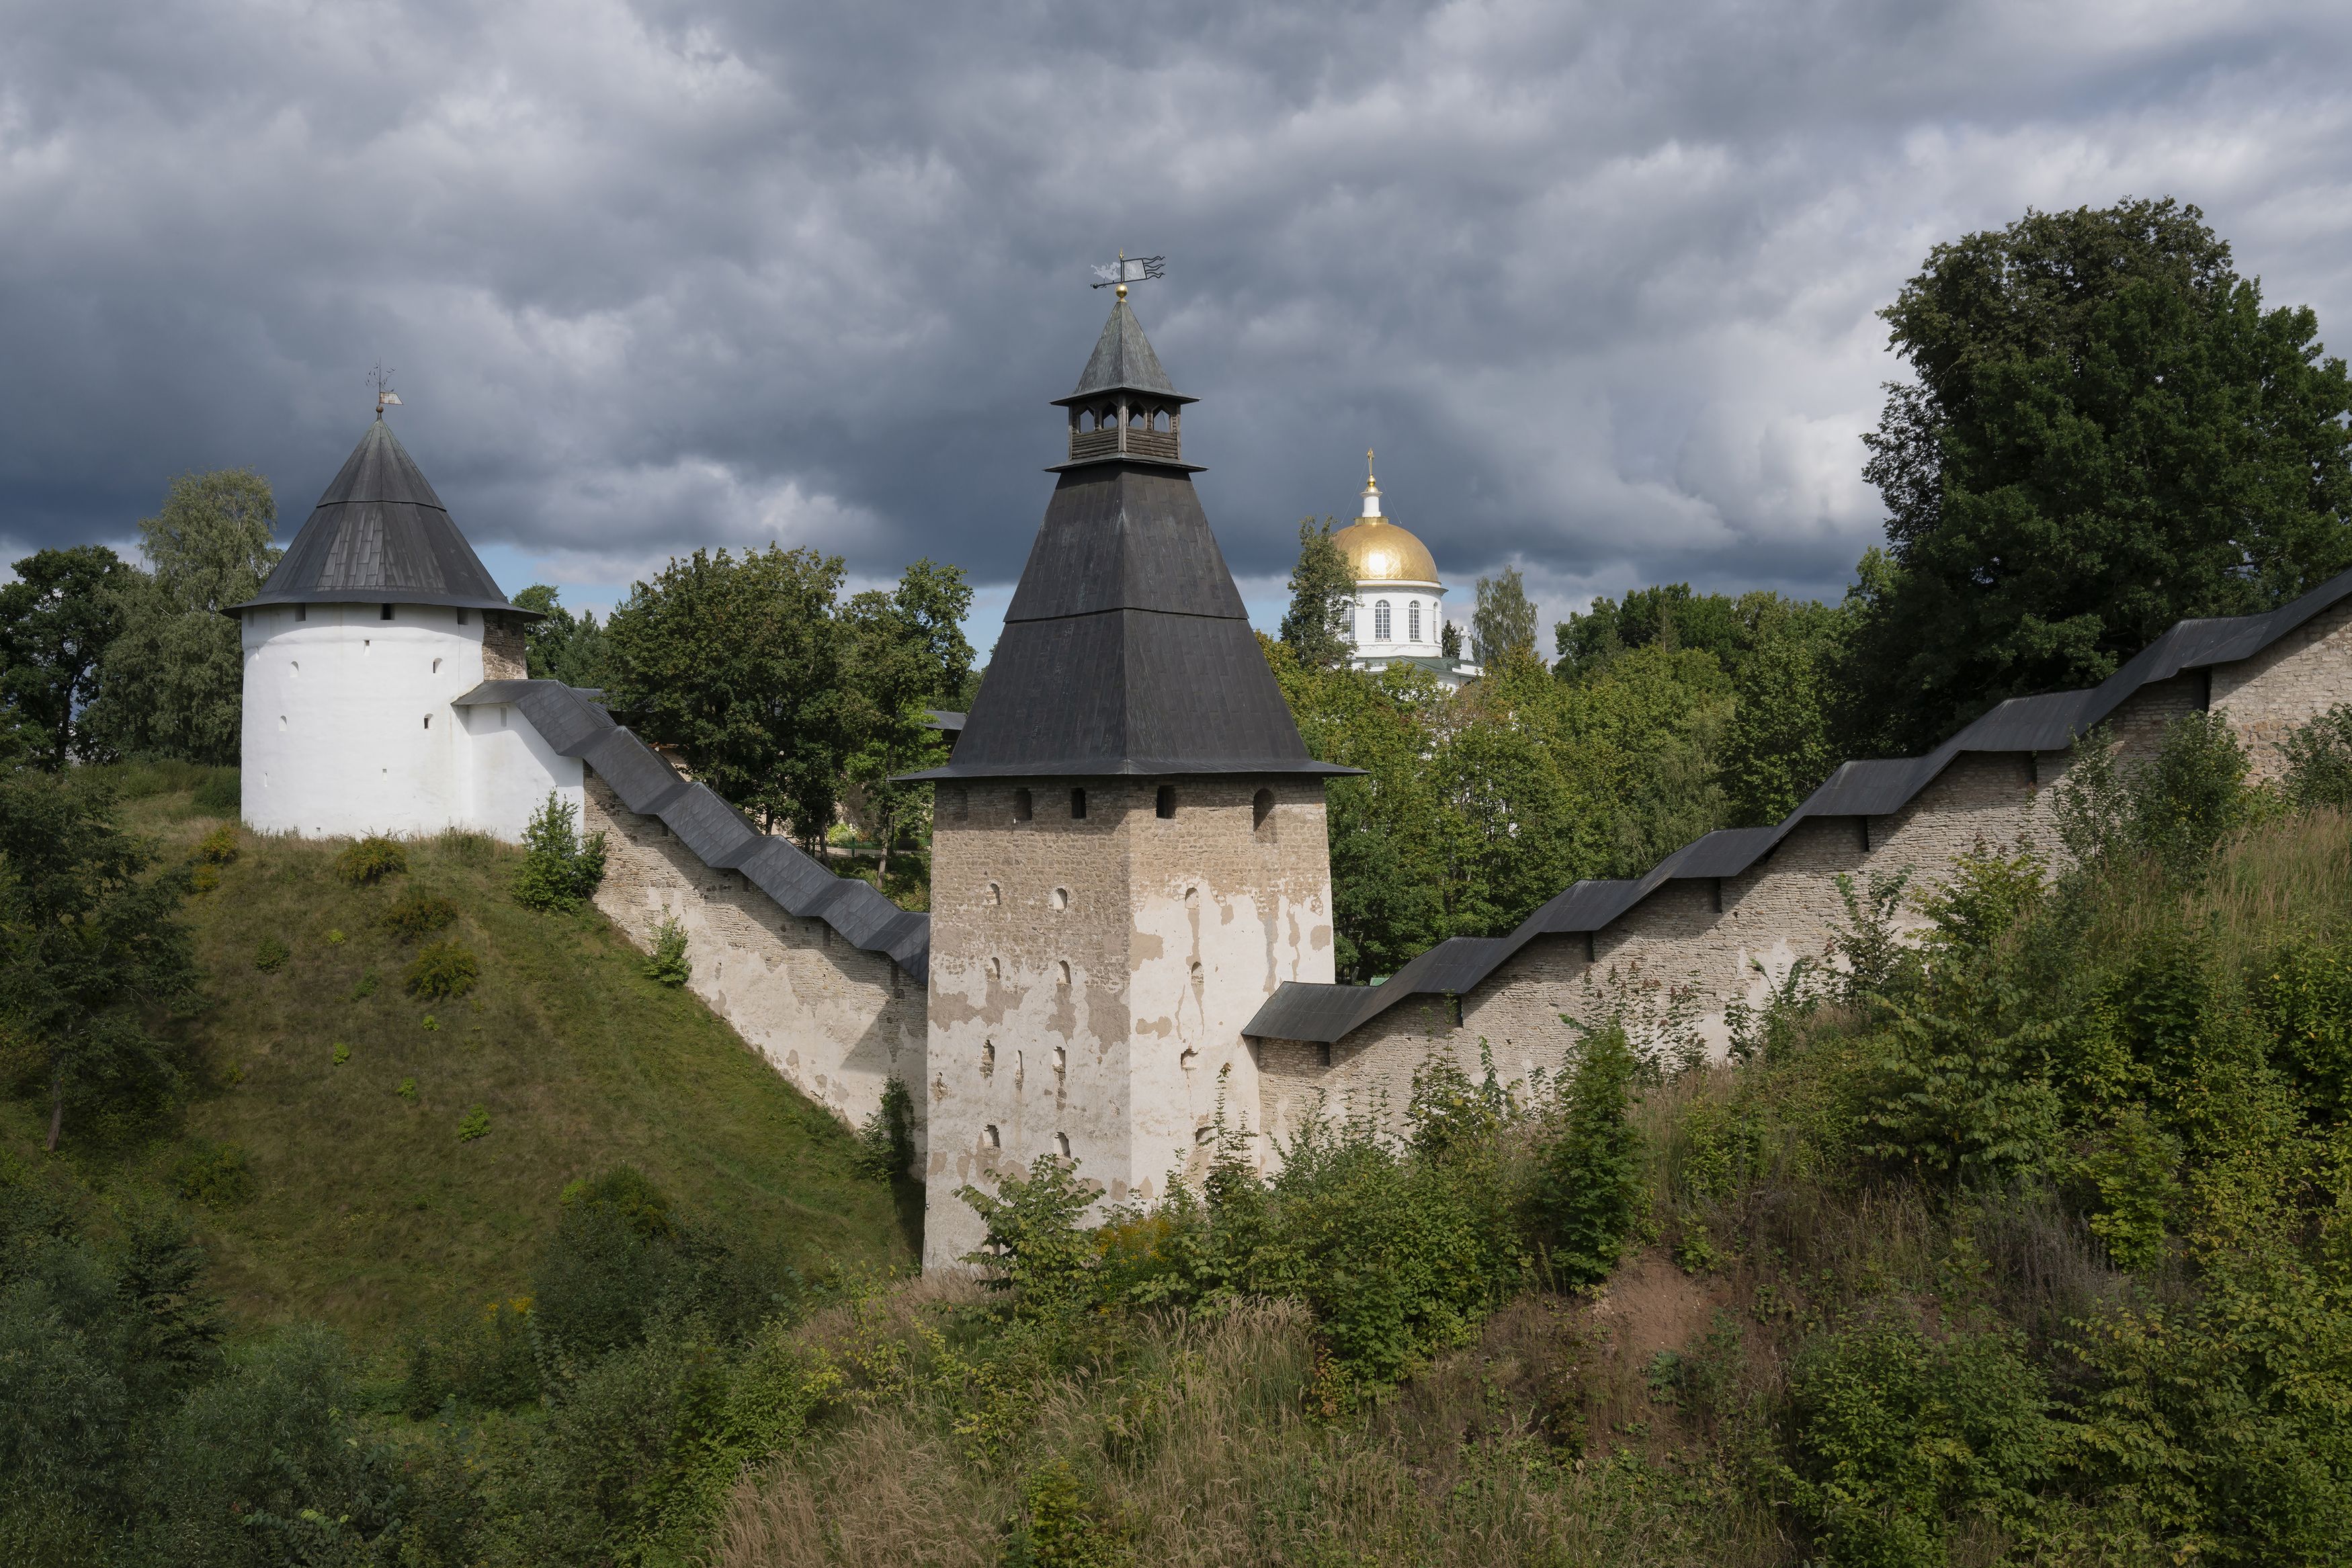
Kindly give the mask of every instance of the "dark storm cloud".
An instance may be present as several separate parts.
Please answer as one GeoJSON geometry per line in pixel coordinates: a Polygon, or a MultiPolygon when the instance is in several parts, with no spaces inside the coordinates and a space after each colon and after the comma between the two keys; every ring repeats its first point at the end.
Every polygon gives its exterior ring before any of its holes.
{"type": "Polygon", "coordinates": [[[2200,203],[2274,298],[2314,303],[2327,327],[2352,309],[2343,78],[2352,31],[2337,6],[2156,5],[845,5],[374,3],[336,5],[13,5],[0,18],[0,541],[122,538],[175,470],[252,462],[297,522],[368,417],[363,372],[378,356],[400,369],[402,433],[477,542],[509,544],[567,581],[614,582],[696,543],[816,543],[873,578],[928,552],[1000,582],[1016,572],[1043,504],[1057,414],[1108,303],[1080,286],[1116,246],[1168,253],[1171,276],[1137,301],[1173,379],[1204,402],[1187,418],[1187,446],[1235,570],[1260,579],[1286,570],[1299,515],[1351,510],[1364,447],[1378,446],[1392,510],[1424,534],[1455,583],[1517,558],[1557,612],[1590,591],[1664,577],[1831,591],[1877,528],[1857,444],[1893,366],[1874,314],[1936,242],[2042,207],[2169,193],[2200,203]]]}

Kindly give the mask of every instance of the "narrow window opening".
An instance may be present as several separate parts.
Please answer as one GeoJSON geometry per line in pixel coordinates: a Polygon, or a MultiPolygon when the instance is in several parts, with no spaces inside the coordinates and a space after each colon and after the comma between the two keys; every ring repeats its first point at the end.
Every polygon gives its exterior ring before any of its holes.
{"type": "Polygon", "coordinates": [[[1056,1046],[1054,1051],[1052,1059],[1053,1070],[1058,1075],[1066,1074],[1066,1049],[1056,1046]]]}
{"type": "Polygon", "coordinates": [[[1087,816],[1087,792],[1082,787],[1070,790],[1070,815],[1073,820],[1084,820],[1087,816]]]}
{"type": "Polygon", "coordinates": [[[1002,892],[1000,883],[991,881],[986,887],[985,902],[992,906],[1002,905],[1002,892]]]}
{"type": "Polygon", "coordinates": [[[1328,1042],[1322,1042],[1318,1045],[1318,1065],[1327,1069],[1332,1065],[1332,1046],[1328,1042]]]}
{"type": "Polygon", "coordinates": [[[982,1131],[982,1140],[985,1147],[994,1149],[1001,1146],[1001,1140],[998,1127],[993,1124],[987,1124],[982,1131]]]}
{"type": "Polygon", "coordinates": [[[436,675],[441,672],[442,660],[436,658],[432,661],[431,669],[432,674],[436,675]]]}
{"type": "Polygon", "coordinates": [[[430,714],[424,716],[423,724],[425,729],[429,731],[432,721],[432,716],[430,714]]]}
{"type": "Polygon", "coordinates": [[[1065,988],[1072,984],[1072,973],[1070,964],[1066,960],[1058,962],[1057,969],[1058,984],[1065,988]]]}
{"type": "Polygon", "coordinates": [[[1387,642],[1391,640],[1391,609],[1389,601],[1382,600],[1375,602],[1373,617],[1374,625],[1373,637],[1375,642],[1387,642]]]}
{"type": "Polygon", "coordinates": [[[1001,959],[992,956],[986,962],[986,972],[992,981],[1002,979],[1002,966],[1001,959]]]}
{"type": "Polygon", "coordinates": [[[292,661],[290,664],[291,674],[295,676],[299,677],[299,661],[292,661]]]}
{"type": "Polygon", "coordinates": [[[903,971],[894,959],[891,966],[891,996],[896,997],[902,995],[903,971]]]}
{"type": "Polygon", "coordinates": [[[1055,1136],[1055,1151],[1058,1157],[1066,1160],[1071,1158],[1072,1147],[1071,1143],[1066,1134],[1058,1133],[1055,1136]]]}
{"type": "Polygon", "coordinates": [[[294,621],[299,624],[307,621],[307,605],[296,605],[294,621]]]}
{"type": "Polygon", "coordinates": [[[380,620],[383,622],[391,622],[394,618],[394,605],[386,603],[380,606],[380,620]]]}
{"type": "Polygon", "coordinates": [[[1421,606],[1418,601],[1409,602],[1407,611],[1408,640],[1414,643],[1420,643],[1422,636],[1421,622],[1421,606]]]}
{"type": "Polygon", "coordinates": [[[1270,835],[1275,803],[1272,790],[1261,788],[1253,798],[1253,830],[1261,836],[1270,835]]]}
{"type": "Polygon", "coordinates": [[[1589,931],[1585,935],[1585,957],[1588,965],[1597,962],[1597,933],[1589,931]]]}
{"type": "Polygon", "coordinates": [[[1868,854],[1872,850],[1872,843],[1870,823],[1867,817],[1858,817],[1857,821],[1860,831],[1861,847],[1864,853],[1868,854]]]}
{"type": "Polygon", "coordinates": [[[1176,792],[1173,786],[1164,785],[1157,789],[1155,807],[1157,818],[1160,820],[1172,820],[1176,813],[1176,792]]]}
{"type": "Polygon", "coordinates": [[[1050,895],[1051,907],[1057,912],[1067,910],[1071,899],[1067,888],[1056,887],[1052,892],[1050,895]]]}
{"type": "Polygon", "coordinates": [[[1204,972],[1201,962],[1196,959],[1190,964],[1190,978],[1192,986],[1197,996],[1204,988],[1204,972]]]}
{"type": "Polygon", "coordinates": [[[955,786],[949,792],[950,817],[951,821],[964,821],[969,820],[970,804],[968,789],[962,786],[955,786]]]}
{"type": "Polygon", "coordinates": [[[984,1041],[981,1058],[981,1070],[984,1077],[993,1075],[995,1060],[995,1048],[992,1041],[984,1041]]]}
{"type": "Polygon", "coordinates": [[[467,612],[463,607],[456,609],[455,615],[456,623],[461,626],[467,624],[467,612]]]}
{"type": "Polygon", "coordinates": [[[1018,822],[1029,822],[1032,819],[1032,794],[1028,789],[1016,789],[1013,793],[1013,821],[1018,822]]]}
{"type": "Polygon", "coordinates": [[[1724,913],[1723,882],[1721,878],[1712,879],[1712,912],[1718,915],[1724,913]]]}
{"type": "Polygon", "coordinates": [[[1198,1052],[1194,1048],[1187,1047],[1180,1055],[1180,1067],[1188,1073],[1193,1071],[1197,1063],[1198,1052]]]}

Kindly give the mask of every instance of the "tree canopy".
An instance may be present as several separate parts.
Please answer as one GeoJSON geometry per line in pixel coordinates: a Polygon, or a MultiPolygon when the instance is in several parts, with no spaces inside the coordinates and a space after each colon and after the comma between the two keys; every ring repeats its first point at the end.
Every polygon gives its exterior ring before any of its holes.
{"type": "Polygon", "coordinates": [[[2342,360],[2324,356],[2309,308],[2263,307],[2258,280],[2242,277],[2198,209],[2168,199],[2027,215],[2005,227],[1937,246],[1884,316],[1916,381],[1890,385],[1866,470],[1888,506],[1888,556],[1874,578],[1867,570],[1849,673],[1860,699],[1857,746],[1924,748],[2007,695],[2093,685],[2179,619],[2249,613],[2292,598],[2352,563],[2352,388],[2342,360]]]}
{"type": "Polygon", "coordinates": [[[1318,524],[1310,517],[1299,523],[1300,553],[1289,580],[1292,601],[1281,624],[1280,637],[1302,664],[1311,668],[1332,669],[1345,666],[1352,654],[1351,632],[1358,583],[1345,554],[1332,539],[1337,519],[1327,517],[1318,524]]]}
{"type": "Polygon", "coordinates": [[[606,632],[592,611],[574,613],[561,604],[558,588],[536,582],[514,595],[512,601],[520,608],[540,612],[543,619],[530,624],[526,632],[526,670],[530,678],[556,680],[573,686],[598,690],[607,684],[606,632]]]}
{"type": "Polygon", "coordinates": [[[238,761],[242,720],[243,658],[238,623],[221,611],[254,597],[284,552],[272,543],[277,510],[268,483],[249,467],[184,475],[173,481],[159,514],[138,524],[146,570],[126,572],[116,580],[123,624],[103,658],[99,695],[88,721],[107,749],[121,755],[177,758],[218,766],[238,761]]]}
{"type": "Polygon", "coordinates": [[[1516,566],[1506,566],[1494,579],[1480,578],[1475,584],[1475,607],[1471,629],[1475,660],[1483,665],[1493,666],[1518,660],[1537,660],[1537,614],[1526,594],[1522,571],[1516,566]]]}
{"type": "Polygon", "coordinates": [[[54,771],[99,749],[100,743],[88,721],[87,709],[98,692],[100,664],[106,650],[121,630],[124,613],[120,591],[131,570],[103,545],[43,549],[15,563],[16,581],[0,586],[0,694],[36,764],[54,771]]]}

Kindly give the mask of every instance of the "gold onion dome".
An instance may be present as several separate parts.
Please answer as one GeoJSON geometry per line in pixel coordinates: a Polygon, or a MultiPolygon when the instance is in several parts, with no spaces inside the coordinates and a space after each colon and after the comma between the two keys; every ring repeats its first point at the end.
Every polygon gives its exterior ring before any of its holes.
{"type": "Polygon", "coordinates": [[[1330,536],[1348,561],[1359,583],[1406,582],[1436,584],[1439,580],[1433,559],[1425,546],[1411,532],[1383,517],[1378,484],[1368,472],[1368,484],[1364,490],[1361,514],[1356,522],[1330,536]]]}

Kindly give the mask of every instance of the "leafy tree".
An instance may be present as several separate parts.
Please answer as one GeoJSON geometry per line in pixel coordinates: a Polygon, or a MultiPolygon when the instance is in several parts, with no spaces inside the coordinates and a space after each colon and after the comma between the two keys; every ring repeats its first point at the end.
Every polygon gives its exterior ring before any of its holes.
{"type": "Polygon", "coordinates": [[[1622,605],[1605,597],[1596,598],[1589,610],[1555,624],[1557,674],[1570,680],[1605,666],[1622,652],[1650,646],[1703,649],[1714,654],[1726,672],[1736,672],[1752,637],[1756,608],[1749,601],[1777,601],[1777,596],[1762,593],[1738,599],[1720,593],[1695,594],[1687,582],[1642,588],[1627,593],[1622,605]]]}
{"type": "Polygon", "coordinates": [[[1490,669],[1519,659],[1536,658],[1537,615],[1533,604],[1526,597],[1523,576],[1516,566],[1506,566],[1494,579],[1479,578],[1475,589],[1475,609],[1471,628],[1475,661],[1490,669]]]}
{"type": "Polygon", "coordinates": [[[2007,695],[2095,684],[2178,619],[2243,613],[2283,602],[2352,563],[2352,386],[2341,360],[2322,357],[2315,315],[2305,308],[2263,308],[2258,282],[2240,277],[2200,212],[2168,199],[2026,215],[2011,225],[1938,246],[1885,312],[1893,344],[1918,379],[1889,387],[1866,472],[1886,500],[1890,554],[1873,584],[1848,665],[1863,699],[1862,738],[1892,747],[1923,749],[2007,695]]]}
{"type": "Polygon", "coordinates": [[[117,587],[123,611],[123,630],[108,648],[89,723],[111,751],[131,755],[179,758],[212,765],[234,765],[239,758],[243,662],[239,625],[221,611],[255,596],[283,553],[272,544],[276,503],[266,479],[248,468],[184,475],[173,481],[158,514],[139,523],[146,570],[122,573],[117,587]]]}
{"type": "Polygon", "coordinates": [[[148,1032],[145,1013],[188,990],[194,981],[189,937],[177,915],[189,880],[185,866],[159,868],[156,849],[118,825],[111,796],[101,784],[21,773],[0,781],[0,998],[45,1059],[50,1110],[47,1147],[57,1148],[68,1101],[122,1113],[175,1085],[179,1075],[167,1047],[148,1032]]]}
{"type": "Polygon", "coordinates": [[[1723,740],[1722,779],[1730,822],[1736,826],[1762,826],[1780,821],[1829,776],[1842,759],[1835,746],[1840,727],[1837,674],[1840,620],[1819,605],[1806,605],[1766,619],[1740,660],[1732,682],[1736,701],[1723,740]]]}
{"type": "Polygon", "coordinates": [[[2278,747],[2285,768],[2282,784],[2287,798],[2298,807],[2332,806],[2341,810],[2352,807],[2352,704],[2337,704],[2292,732],[2278,747]]]}
{"type": "Polygon", "coordinates": [[[1443,657],[1449,660],[1459,659],[1462,650],[1462,638],[1460,627],[1449,620],[1443,622],[1441,629],[1441,651],[1443,657]]]}
{"type": "Polygon", "coordinates": [[[928,826],[933,788],[926,783],[894,782],[894,776],[944,762],[947,746],[929,718],[929,710],[946,707],[960,696],[970,674],[973,653],[961,628],[972,594],[961,569],[923,559],[910,565],[894,590],[862,591],[850,601],[842,616],[846,643],[846,758],[843,775],[852,787],[853,806],[881,844],[877,878],[887,885],[892,850],[902,835],[928,826]]]}
{"type": "Polygon", "coordinates": [[[34,762],[55,772],[76,758],[89,758],[100,742],[88,725],[86,710],[98,691],[101,660],[124,624],[121,591],[133,571],[103,545],[45,549],[15,562],[16,581],[0,586],[0,697],[28,741],[34,762]]]}
{"type": "Polygon", "coordinates": [[[1627,1249],[1646,1200],[1641,1179],[1643,1140],[1628,1118],[1641,1063],[1622,1029],[1612,1028],[1585,1036],[1556,1110],[1553,1129],[1540,1150],[1530,1201],[1536,1231],[1548,1246],[1553,1269],[1571,1284],[1591,1284],[1605,1279],[1627,1249]]]}
{"type": "Polygon", "coordinates": [[[578,832],[578,810],[552,791],[529,821],[524,831],[524,858],[515,875],[514,896],[526,907],[544,911],[572,911],[592,897],[604,878],[606,860],[606,836],[602,831],[583,837],[578,832]]]}
{"type": "Polygon", "coordinates": [[[833,822],[841,779],[844,722],[843,640],[833,605],[845,571],[840,558],[773,547],[736,559],[724,549],[671,560],[651,583],[637,582],[606,624],[611,695],[647,740],[677,747],[697,778],[771,828],[784,821],[795,836],[814,847],[833,822]]]}
{"type": "Polygon", "coordinates": [[[593,612],[583,611],[576,615],[561,605],[559,589],[536,582],[515,595],[512,601],[520,608],[539,612],[545,618],[530,625],[526,632],[526,670],[531,679],[552,679],[579,688],[602,689],[606,684],[606,632],[593,612]]]}
{"type": "Polygon", "coordinates": [[[1326,517],[1318,526],[1311,517],[1299,523],[1300,553],[1290,578],[1291,602],[1281,624],[1280,637],[1305,667],[1315,669],[1344,668],[1352,654],[1350,637],[1358,583],[1346,556],[1331,539],[1337,520],[1326,517]]]}

